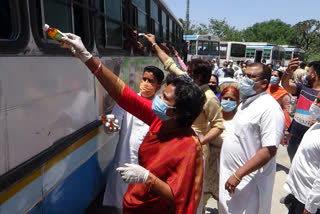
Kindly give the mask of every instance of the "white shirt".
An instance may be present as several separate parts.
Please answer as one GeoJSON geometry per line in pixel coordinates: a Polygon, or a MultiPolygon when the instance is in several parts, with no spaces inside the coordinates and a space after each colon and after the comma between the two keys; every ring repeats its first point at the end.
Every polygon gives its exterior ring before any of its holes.
{"type": "Polygon", "coordinates": [[[320,123],[318,122],[309,128],[309,129],[304,135],[302,140],[293,160],[287,180],[284,186],[285,190],[289,193],[293,194],[297,200],[304,204],[306,209],[311,213],[315,213],[320,207],[320,123]]]}
{"type": "Polygon", "coordinates": [[[238,83],[238,81],[237,80],[230,77],[223,77],[225,78],[220,78],[219,81],[219,86],[220,86],[224,83],[238,83]]]}
{"type": "Polygon", "coordinates": [[[111,166],[108,170],[106,187],[104,196],[103,205],[107,206],[111,206],[119,208],[122,208],[122,200],[124,195],[127,190],[128,186],[122,179],[119,173],[115,170],[117,167],[124,166],[125,163],[134,163],[138,164],[138,152],[141,144],[143,140],[149,129],[149,126],[131,114],[122,109],[119,105],[116,104],[112,112],[116,117],[119,121],[119,126],[121,127],[119,135],[120,135],[116,150],[111,166]]]}
{"type": "Polygon", "coordinates": [[[276,167],[275,157],[261,168],[244,177],[236,189],[234,194],[230,194],[225,188],[225,184],[231,175],[250,160],[262,147],[274,146],[278,147],[281,140],[284,128],[284,116],[280,105],[269,95],[265,92],[249,98],[239,105],[237,112],[230,124],[222,146],[220,167],[219,202],[219,213],[240,213],[257,214],[270,213],[273,184],[276,167]]]}

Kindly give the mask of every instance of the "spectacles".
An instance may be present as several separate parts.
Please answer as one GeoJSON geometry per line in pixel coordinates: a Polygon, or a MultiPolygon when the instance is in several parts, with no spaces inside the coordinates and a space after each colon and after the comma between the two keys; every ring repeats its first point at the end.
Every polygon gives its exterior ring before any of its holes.
{"type": "Polygon", "coordinates": [[[256,75],[243,72],[243,76],[245,76],[249,78],[249,79],[259,77],[256,75]]]}

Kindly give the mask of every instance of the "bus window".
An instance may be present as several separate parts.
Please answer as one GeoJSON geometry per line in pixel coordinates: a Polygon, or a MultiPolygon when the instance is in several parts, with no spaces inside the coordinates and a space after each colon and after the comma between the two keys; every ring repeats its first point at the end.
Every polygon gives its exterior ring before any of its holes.
{"type": "Polygon", "coordinates": [[[166,41],[167,39],[167,16],[165,12],[163,10],[161,15],[162,17],[162,30],[163,28],[162,37],[163,41],[166,41]]]}
{"type": "Polygon", "coordinates": [[[219,43],[211,42],[210,41],[209,55],[218,56],[219,54],[219,43]]]}
{"type": "Polygon", "coordinates": [[[14,53],[18,52],[25,47],[28,41],[29,35],[29,26],[27,20],[28,20],[27,13],[27,1],[7,0],[1,0],[0,3],[0,52],[14,52],[14,53]]]}
{"type": "MultiPolygon", "coordinates": [[[[63,32],[74,32],[73,26],[72,23],[72,11],[71,4],[67,4],[62,1],[52,0],[45,0],[47,1],[43,1],[44,17],[45,21],[48,25],[56,28],[63,32]]],[[[45,34],[47,38],[48,38],[46,34],[45,34]]]]}
{"type": "Polygon", "coordinates": [[[159,34],[159,8],[157,4],[156,4],[154,0],[151,0],[150,3],[150,11],[151,15],[150,13],[151,19],[151,28],[152,28],[151,32],[157,37],[161,36],[159,34]]]}
{"type": "Polygon", "coordinates": [[[285,51],[285,60],[290,60],[292,57],[292,51],[285,51]]]}
{"type": "Polygon", "coordinates": [[[221,44],[220,47],[220,59],[226,59],[227,53],[227,44],[221,44]]]}
{"type": "Polygon", "coordinates": [[[13,34],[13,26],[12,19],[14,14],[10,14],[14,11],[10,10],[10,2],[13,2],[8,0],[4,1],[3,0],[1,1],[0,2],[0,39],[11,39],[11,38],[13,34]]]}
{"type": "Polygon", "coordinates": [[[265,60],[270,59],[271,51],[272,50],[264,50],[263,55],[263,59],[267,59],[265,60]]]}
{"type": "Polygon", "coordinates": [[[208,55],[209,53],[209,42],[199,42],[198,51],[198,55],[208,55]]]}
{"type": "Polygon", "coordinates": [[[255,55],[255,49],[247,49],[246,52],[246,58],[250,58],[254,59],[255,55]]]}
{"type": "Polygon", "coordinates": [[[195,55],[196,53],[196,41],[191,40],[189,44],[189,49],[188,54],[195,55]]]}
{"type": "Polygon", "coordinates": [[[279,51],[277,50],[273,50],[272,53],[272,59],[274,60],[278,60],[279,58],[279,51]]]}
{"type": "Polygon", "coordinates": [[[101,12],[96,15],[96,29],[97,33],[96,34],[98,47],[102,48],[111,47],[121,47],[122,45],[122,37],[118,35],[122,35],[122,31],[121,24],[122,20],[121,11],[121,1],[105,0],[103,1],[96,1],[97,5],[96,6],[99,12],[101,12]]]}
{"type": "Polygon", "coordinates": [[[241,44],[231,44],[231,55],[229,56],[234,57],[245,57],[246,50],[246,46],[241,44]]]}

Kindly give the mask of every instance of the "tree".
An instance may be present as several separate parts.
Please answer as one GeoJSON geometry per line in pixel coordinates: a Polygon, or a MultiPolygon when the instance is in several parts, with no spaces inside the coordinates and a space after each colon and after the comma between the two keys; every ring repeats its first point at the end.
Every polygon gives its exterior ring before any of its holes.
{"type": "Polygon", "coordinates": [[[297,36],[296,44],[297,46],[302,48],[307,51],[311,49],[320,49],[320,21],[319,21],[313,19],[300,22],[293,26],[296,32],[297,36]]]}
{"type": "Polygon", "coordinates": [[[294,44],[296,40],[296,35],[294,30],[291,26],[291,25],[285,23],[278,19],[274,19],[276,20],[272,20],[254,24],[254,25],[248,28],[243,31],[243,37],[245,41],[252,42],[267,42],[275,44],[294,44]]]}
{"type": "Polygon", "coordinates": [[[208,27],[208,32],[212,34],[217,35],[221,40],[230,41],[241,41],[242,39],[242,35],[241,31],[236,30],[235,27],[231,26],[227,23],[225,19],[221,20],[213,19],[215,18],[210,18],[209,21],[208,27]]]}
{"type": "Polygon", "coordinates": [[[188,32],[186,32],[186,21],[184,19],[180,18],[177,20],[179,20],[183,27],[184,31],[184,35],[192,35],[197,34],[197,29],[198,27],[191,21],[190,20],[190,24],[188,32]]]}

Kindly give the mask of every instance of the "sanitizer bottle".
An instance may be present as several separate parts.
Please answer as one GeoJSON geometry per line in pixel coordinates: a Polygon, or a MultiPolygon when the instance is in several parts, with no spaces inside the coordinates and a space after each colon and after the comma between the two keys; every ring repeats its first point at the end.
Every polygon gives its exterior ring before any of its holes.
{"type": "Polygon", "coordinates": [[[51,27],[50,28],[48,24],[45,24],[43,28],[44,31],[46,31],[49,37],[60,42],[62,42],[61,38],[64,37],[66,37],[66,35],[62,33],[62,32],[55,28],[51,27]]]}

